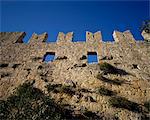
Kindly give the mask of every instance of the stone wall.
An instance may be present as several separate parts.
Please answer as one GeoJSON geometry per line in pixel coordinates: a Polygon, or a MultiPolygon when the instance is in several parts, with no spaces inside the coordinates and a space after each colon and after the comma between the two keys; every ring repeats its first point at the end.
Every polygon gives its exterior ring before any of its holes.
{"type": "Polygon", "coordinates": [[[49,94],[58,101],[61,99],[63,99],[62,103],[67,103],[71,105],[74,105],[77,110],[81,109],[81,107],[85,107],[91,111],[97,112],[97,114],[105,113],[105,116],[112,116],[117,115],[122,120],[137,119],[138,114],[134,112],[125,109],[113,108],[108,105],[109,96],[101,96],[94,92],[98,87],[102,86],[113,91],[117,92],[117,95],[124,97],[131,101],[142,104],[146,101],[150,100],[150,44],[143,41],[136,41],[130,31],[120,32],[115,30],[113,34],[114,42],[103,42],[101,32],[99,31],[95,33],[86,32],[86,42],[72,42],[73,38],[73,32],[69,32],[66,34],[60,31],[57,38],[57,42],[51,43],[45,43],[48,37],[48,33],[44,33],[40,35],[34,33],[30,39],[28,44],[23,43],[23,39],[25,36],[25,32],[0,32],[0,43],[1,47],[0,56],[0,72],[1,76],[0,85],[0,99],[6,99],[13,91],[17,86],[23,83],[27,80],[35,80],[35,87],[39,88],[47,94],[49,94]],[[105,81],[99,80],[96,76],[103,71],[101,71],[98,64],[88,64],[87,59],[81,59],[84,54],[87,58],[87,52],[97,52],[99,64],[106,62],[112,65],[121,70],[126,71],[127,75],[119,75],[109,74],[103,76],[108,79],[110,79],[105,81]],[[81,99],[77,99],[77,94],[71,97],[65,94],[60,93],[56,94],[48,92],[46,86],[50,84],[59,84],[66,85],[75,84],[77,91],[82,88],[92,91],[87,93],[81,92],[82,96],[81,99]],[[55,61],[47,63],[43,62],[43,56],[48,52],[55,52],[55,61]],[[123,80],[123,85],[118,85],[112,84],[115,82],[108,82],[109,80],[112,81],[116,79],[123,80]],[[93,102],[89,100],[85,100],[88,96],[92,97],[96,102],[93,102]],[[66,59],[56,59],[58,58],[63,58],[65,55],[66,59]]]}

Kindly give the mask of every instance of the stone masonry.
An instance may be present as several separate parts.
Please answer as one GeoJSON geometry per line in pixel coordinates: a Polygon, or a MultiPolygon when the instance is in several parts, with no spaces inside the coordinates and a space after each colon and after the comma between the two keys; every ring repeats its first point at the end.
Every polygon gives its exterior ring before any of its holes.
{"type": "Polygon", "coordinates": [[[48,38],[48,34],[44,33],[40,35],[34,33],[27,44],[23,43],[23,39],[27,33],[23,32],[0,32],[0,37],[0,99],[5,99],[11,94],[12,94],[16,87],[21,84],[28,80],[29,81],[35,80],[34,86],[42,90],[45,94],[50,95],[55,99],[57,103],[63,104],[67,103],[74,107],[74,110],[80,110],[83,106],[90,111],[94,112],[98,115],[103,114],[107,119],[111,119],[112,117],[117,116],[121,120],[141,120],[141,114],[136,112],[131,111],[126,109],[119,108],[115,108],[109,105],[108,100],[111,97],[99,95],[95,92],[98,87],[102,86],[108,89],[116,92],[118,96],[124,97],[131,101],[138,103],[139,105],[143,105],[145,102],[150,100],[150,45],[148,42],[140,41],[135,40],[133,36],[129,30],[124,32],[114,31],[113,35],[114,39],[114,42],[103,42],[101,32],[99,31],[95,33],[86,32],[86,42],[72,42],[73,38],[73,32],[69,32],[65,35],[63,32],[59,32],[56,42],[46,43],[46,41],[48,38]],[[98,64],[102,63],[106,62],[114,66],[119,69],[125,70],[129,74],[125,75],[120,75],[108,74],[103,76],[107,78],[113,80],[117,79],[122,80],[123,84],[119,85],[113,84],[99,80],[96,76],[103,71],[99,70],[98,64]],[[72,96],[62,93],[56,93],[48,92],[46,86],[49,84],[75,85],[77,89],[86,89],[91,92],[78,91],[79,93],[72,96]],[[82,56],[87,56],[88,52],[96,52],[98,56],[98,63],[92,64],[88,64],[87,58],[81,60],[82,56]],[[43,57],[47,52],[51,52],[55,53],[55,60],[51,62],[47,63],[43,61],[43,57]],[[82,94],[80,98],[78,98],[78,94],[82,94]],[[66,59],[63,59],[65,55],[66,59]]]}

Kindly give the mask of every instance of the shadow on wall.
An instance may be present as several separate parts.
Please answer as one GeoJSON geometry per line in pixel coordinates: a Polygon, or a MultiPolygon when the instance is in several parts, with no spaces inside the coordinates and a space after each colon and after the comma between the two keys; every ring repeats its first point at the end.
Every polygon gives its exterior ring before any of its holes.
{"type": "MultiPolygon", "coordinates": [[[[105,117],[103,116],[99,116],[95,113],[91,111],[89,111],[85,108],[84,108],[79,111],[81,113],[79,114],[75,114],[75,112],[72,107],[68,104],[66,104],[58,105],[54,100],[49,97],[51,96],[46,96],[40,89],[33,87],[34,81],[31,82],[27,82],[22,85],[20,85],[12,95],[7,98],[7,100],[0,100],[0,115],[1,119],[17,119],[15,120],[24,119],[38,119],[43,120],[47,119],[52,120],[73,119],[94,119],[100,119],[105,117]]],[[[52,89],[54,87],[53,85],[52,89]]]]}
{"type": "Polygon", "coordinates": [[[99,69],[103,71],[103,74],[107,75],[108,74],[112,74],[125,75],[131,75],[124,70],[117,68],[106,62],[103,63],[99,63],[98,66],[99,64],[99,69]]]}

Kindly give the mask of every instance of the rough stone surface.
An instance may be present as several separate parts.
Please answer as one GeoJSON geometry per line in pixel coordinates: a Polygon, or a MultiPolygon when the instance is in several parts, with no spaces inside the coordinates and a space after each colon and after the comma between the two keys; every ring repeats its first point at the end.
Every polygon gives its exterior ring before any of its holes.
{"type": "Polygon", "coordinates": [[[146,33],[143,29],[142,34],[143,38],[148,41],[150,42],[150,33],[146,33]]]}
{"type": "Polygon", "coordinates": [[[102,42],[101,32],[92,33],[90,32],[86,32],[86,42],[72,42],[73,36],[73,31],[66,34],[59,32],[56,43],[46,43],[46,40],[48,37],[47,33],[41,34],[42,35],[33,34],[28,44],[23,43],[23,39],[26,33],[22,32],[1,32],[0,35],[0,76],[1,74],[0,83],[0,99],[6,99],[15,89],[18,85],[22,84],[26,81],[35,80],[34,86],[40,89],[47,94],[51,95],[58,103],[63,104],[68,104],[73,105],[75,110],[80,110],[84,108],[97,113],[99,115],[103,113],[105,118],[112,119],[115,115],[121,120],[133,120],[140,119],[141,113],[137,113],[126,109],[121,108],[117,108],[110,106],[108,101],[113,96],[105,96],[97,93],[96,91],[99,87],[103,87],[114,92],[119,96],[124,97],[130,101],[138,103],[139,105],[143,105],[146,101],[150,100],[150,44],[143,41],[136,41],[130,31],[121,32],[116,31],[115,30],[113,34],[115,42],[102,42]],[[119,69],[126,71],[129,74],[123,75],[117,74],[110,74],[104,75],[105,79],[103,80],[97,78],[96,76],[102,72],[99,68],[99,64],[88,64],[86,56],[82,61],[82,55],[87,56],[87,52],[97,52],[98,56],[98,63],[106,62],[114,66],[119,69]],[[64,86],[71,86],[73,95],[61,92],[57,93],[49,92],[46,86],[50,84],[61,84],[64,86]],[[43,62],[43,57],[47,52],[54,52],[56,57],[61,58],[48,63],[43,62]],[[120,84],[115,83],[116,79],[124,82],[120,84]],[[111,59],[103,59],[108,58],[112,55],[111,59]],[[64,56],[66,56],[64,60],[64,56]]]}

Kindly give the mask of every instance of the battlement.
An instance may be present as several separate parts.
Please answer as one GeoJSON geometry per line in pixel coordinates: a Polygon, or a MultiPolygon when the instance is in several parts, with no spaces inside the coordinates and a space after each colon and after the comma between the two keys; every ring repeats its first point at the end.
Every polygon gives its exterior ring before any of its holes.
{"type": "MultiPolygon", "coordinates": [[[[0,35],[0,42],[3,43],[14,43],[12,44],[17,43],[23,43],[23,39],[26,35],[26,33],[24,32],[1,32],[0,35]],[[6,40],[7,37],[7,42],[6,40]]],[[[123,43],[127,42],[130,43],[134,43],[136,42],[131,32],[128,30],[124,32],[120,32],[115,30],[113,33],[113,38],[116,43],[123,43]]],[[[94,33],[87,31],[86,32],[86,42],[91,43],[99,42],[103,42],[102,35],[101,31],[98,31],[94,33]]],[[[46,42],[48,38],[48,34],[46,32],[44,33],[39,35],[35,33],[32,34],[31,38],[30,38],[28,43],[31,44],[37,43],[41,43],[46,42]]],[[[58,43],[72,42],[74,37],[74,33],[73,32],[69,32],[65,34],[66,33],[60,32],[59,31],[57,38],[56,38],[58,43]]]]}
{"type": "Polygon", "coordinates": [[[48,36],[47,32],[39,35],[35,33],[33,33],[27,44],[23,44],[23,40],[26,34],[25,32],[2,32],[0,33],[1,53],[0,52],[1,57],[1,61],[5,61],[11,62],[9,61],[15,62],[19,61],[24,61],[28,62],[29,61],[34,57],[38,57],[43,58],[43,56],[47,53],[54,53],[56,57],[57,56],[67,56],[75,62],[76,61],[83,55],[87,56],[89,52],[90,53],[94,53],[97,54],[98,61],[100,61],[105,56],[110,56],[117,52],[121,52],[118,54],[122,54],[127,51],[122,49],[127,49],[131,50],[135,48],[139,49],[139,45],[142,49],[144,41],[143,43],[143,41],[140,42],[135,40],[132,34],[129,30],[128,30],[124,32],[114,31],[113,34],[114,41],[112,42],[108,42],[110,41],[103,42],[102,38],[102,34],[100,30],[94,33],[87,31],[86,34],[86,41],[84,42],[73,42],[73,32],[69,32],[65,34],[66,33],[60,32],[58,33],[57,40],[56,42],[47,42],[48,36]]]}
{"type": "MultiPolygon", "coordinates": [[[[92,111],[92,117],[94,112],[99,113],[96,115],[103,115],[106,110],[106,115],[110,120],[114,119],[117,111],[120,119],[125,120],[132,119],[130,120],[140,119],[137,113],[141,114],[141,109],[145,110],[147,109],[136,108],[137,104],[139,106],[143,105],[150,97],[150,44],[147,42],[135,40],[131,32],[129,31],[122,32],[114,31],[113,34],[114,42],[106,41],[105,43],[102,38],[102,33],[99,31],[94,33],[87,31],[86,34],[86,42],[73,42],[74,35],[73,32],[63,33],[64,32],[59,32],[55,42],[46,42],[49,38],[47,33],[39,34],[33,33],[27,44],[22,42],[26,34],[25,32],[0,32],[0,100],[7,99],[9,95],[11,95],[18,86],[21,85],[27,81],[30,82],[32,81],[33,85],[36,89],[31,94],[35,93],[37,90],[38,94],[45,93],[48,98],[52,98],[61,105],[70,109],[76,112],[76,110],[83,111],[83,106],[88,110],[92,111]],[[111,107],[109,101],[115,97],[121,108],[118,108],[112,106],[111,107]],[[121,107],[127,104],[132,107],[121,107]],[[135,111],[130,111],[132,110],[135,106],[135,111]],[[117,98],[121,98],[122,99],[118,101],[117,98]],[[119,102],[124,103],[122,106],[119,102]],[[40,89],[43,92],[38,92],[40,89]]],[[[32,102],[27,102],[27,105],[35,106],[37,109],[37,105],[32,102]]],[[[39,102],[41,98],[38,96],[40,99],[35,102],[40,104],[40,109],[44,102],[39,102]]],[[[18,102],[18,97],[9,97],[18,102]]],[[[44,110],[47,115],[47,106],[44,110]]],[[[29,88],[24,87],[22,91],[29,88]]],[[[31,117],[36,119],[37,117],[33,116],[31,117]]],[[[27,97],[31,95],[27,93],[27,97]]],[[[20,108],[26,108],[26,103],[24,107],[20,108]]],[[[147,34],[146,38],[149,38],[147,34]]],[[[34,96],[33,100],[36,99],[34,96]]],[[[16,109],[15,107],[11,109],[16,109]]]]}

